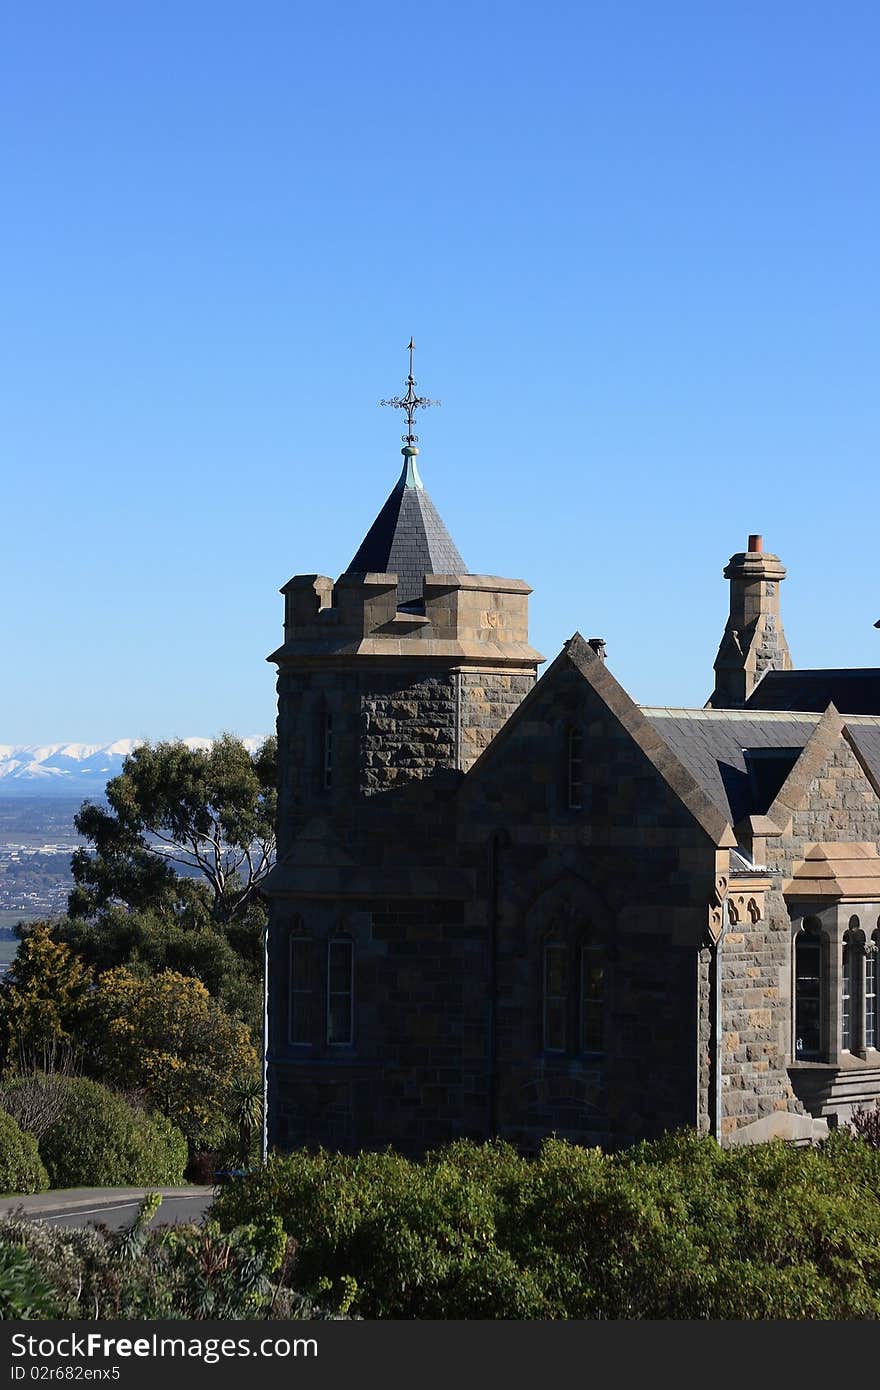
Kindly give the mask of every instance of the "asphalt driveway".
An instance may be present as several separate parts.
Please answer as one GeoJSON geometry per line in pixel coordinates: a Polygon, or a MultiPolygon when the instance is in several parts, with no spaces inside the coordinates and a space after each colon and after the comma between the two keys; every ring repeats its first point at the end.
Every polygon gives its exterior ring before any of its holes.
{"type": "Polygon", "coordinates": [[[145,1195],[149,1192],[159,1191],[164,1199],[152,1222],[152,1226],[199,1222],[203,1219],[213,1200],[215,1189],[207,1186],[184,1185],[179,1187],[155,1188],[85,1188],[57,1190],[26,1196],[9,1196],[0,1198],[0,1215],[18,1211],[31,1219],[44,1221],[59,1225],[78,1227],[103,1223],[115,1230],[131,1224],[145,1195]]]}

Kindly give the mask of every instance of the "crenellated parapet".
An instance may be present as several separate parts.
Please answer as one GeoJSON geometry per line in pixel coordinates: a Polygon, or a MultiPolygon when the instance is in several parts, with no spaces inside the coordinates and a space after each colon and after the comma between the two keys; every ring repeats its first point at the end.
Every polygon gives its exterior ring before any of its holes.
{"type": "Polygon", "coordinates": [[[285,597],[284,643],[269,659],[283,665],[291,661],[318,662],[350,657],[387,659],[394,658],[472,662],[534,669],[543,658],[528,643],[528,596],[532,589],[522,580],[471,574],[424,575],[422,599],[401,603],[397,574],[389,573],[344,574],[335,582],[323,575],[295,575],[281,590],[285,597]]]}

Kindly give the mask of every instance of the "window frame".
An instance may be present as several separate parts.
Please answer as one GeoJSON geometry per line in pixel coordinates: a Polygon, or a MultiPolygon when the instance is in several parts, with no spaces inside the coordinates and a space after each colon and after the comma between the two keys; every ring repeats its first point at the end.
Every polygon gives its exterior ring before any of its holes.
{"type": "Polygon", "coordinates": [[[355,942],[353,937],[346,933],[329,937],[327,941],[326,960],[326,1021],[324,1033],[326,1046],[330,1048],[352,1047],[354,1043],[355,984],[355,942]],[[333,968],[331,962],[331,956],[334,948],[345,947],[348,951],[348,988],[344,990],[333,989],[333,968]],[[333,1000],[341,997],[348,1000],[348,1036],[344,1039],[331,1038],[331,1030],[333,1022],[333,1000]]]}
{"type": "Polygon", "coordinates": [[[851,1058],[877,1065],[878,1041],[877,975],[880,944],[880,920],[876,916],[880,904],[836,899],[833,903],[818,903],[792,913],[791,1000],[791,1065],[816,1064],[839,1068],[850,1063],[851,1058]],[[812,935],[811,949],[818,947],[818,982],[816,999],[805,998],[802,982],[811,976],[801,965],[803,949],[812,935]],[[812,1005],[818,1015],[818,1050],[799,1047],[799,1040],[804,1034],[800,1020],[801,1010],[812,1005]],[[877,919],[877,929],[869,936],[872,922],[877,919]]]}
{"type": "Polygon", "coordinates": [[[287,1020],[287,1043],[289,1047],[302,1048],[314,1048],[316,1040],[316,1013],[315,1004],[319,997],[318,960],[318,943],[315,937],[299,928],[290,931],[288,938],[287,1020]],[[294,985],[298,975],[294,963],[296,947],[311,948],[313,955],[311,966],[314,982],[306,989],[298,988],[294,985]],[[308,1002],[305,1009],[305,1018],[308,1026],[305,1031],[312,1035],[299,1038],[294,1037],[295,1021],[300,1011],[294,1007],[296,995],[306,996],[308,1002]]]}
{"type": "Polygon", "coordinates": [[[878,957],[880,957],[880,920],[878,925],[866,943],[865,956],[864,1019],[864,1050],[878,1050],[878,1000],[877,995],[878,973],[878,957]]]}
{"type": "Polygon", "coordinates": [[[582,941],[580,945],[579,995],[578,1001],[579,1015],[579,1050],[581,1056],[598,1056],[605,1054],[606,985],[607,981],[606,954],[599,943],[592,941],[582,941]],[[587,1046],[587,1035],[586,1020],[588,1008],[597,1012],[599,1047],[587,1046]],[[588,994],[585,984],[585,967],[592,962],[594,970],[598,966],[600,985],[600,991],[598,997],[588,994]]]}
{"type": "Polygon", "coordinates": [[[817,915],[809,914],[802,919],[795,932],[793,946],[793,977],[792,1044],[792,1059],[797,1062],[820,1062],[824,1057],[826,1029],[825,1020],[827,989],[821,920],[817,915]],[[815,1002],[817,1015],[816,1024],[816,1049],[807,1049],[799,1046],[800,1020],[802,994],[798,987],[801,978],[816,979],[815,999],[804,1002],[815,1002]],[[804,949],[801,943],[808,943],[815,954],[815,974],[808,977],[798,974],[798,959],[804,949]]]}
{"type": "Polygon", "coordinates": [[[549,1055],[565,1055],[568,1050],[569,1024],[568,1016],[569,1006],[568,980],[569,970],[569,953],[567,943],[557,935],[545,937],[542,944],[542,1051],[549,1055]],[[561,974],[564,992],[560,994],[549,992],[551,952],[561,953],[561,974]],[[560,1007],[562,1025],[561,1046],[554,1046],[550,1041],[549,1013],[552,1002],[560,1007]]]}
{"type": "Polygon", "coordinates": [[[600,1058],[606,1054],[606,1035],[608,1004],[608,954],[604,941],[590,930],[575,926],[566,930],[552,929],[542,937],[540,948],[540,1050],[547,1058],[600,1058]],[[599,967],[600,991],[598,996],[588,996],[588,968],[595,971],[599,967]],[[550,993],[552,953],[558,953],[556,974],[563,990],[550,993]],[[550,1024],[553,1013],[561,1023],[558,1031],[550,1024]],[[598,1017],[598,1023],[587,1024],[588,1013],[598,1017]],[[593,1045],[597,1037],[600,1045],[593,1045]]]}

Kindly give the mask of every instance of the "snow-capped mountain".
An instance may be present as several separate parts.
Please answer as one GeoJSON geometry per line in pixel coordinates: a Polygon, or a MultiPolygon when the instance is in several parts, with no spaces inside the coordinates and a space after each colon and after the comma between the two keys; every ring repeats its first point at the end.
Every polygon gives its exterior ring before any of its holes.
{"type": "MultiPolygon", "coordinates": [[[[123,760],[143,739],[121,739],[107,744],[91,744],[74,742],[16,746],[0,744],[0,796],[17,795],[73,795],[101,794],[107,781],[121,771],[123,760]]],[[[183,740],[189,748],[209,748],[213,740],[202,737],[190,737],[183,740]]],[[[266,736],[254,736],[241,739],[250,752],[256,751],[266,736]]]]}

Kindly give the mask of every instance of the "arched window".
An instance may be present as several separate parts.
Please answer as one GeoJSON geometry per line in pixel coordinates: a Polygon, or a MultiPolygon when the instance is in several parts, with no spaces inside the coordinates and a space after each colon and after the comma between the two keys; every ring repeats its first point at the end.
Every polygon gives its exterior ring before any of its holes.
{"type": "Polygon", "coordinates": [[[605,986],[604,954],[600,946],[591,944],[581,946],[580,993],[580,1048],[583,1053],[595,1053],[604,1051],[603,1013],[605,986]]]}
{"type": "Polygon", "coordinates": [[[873,934],[866,950],[865,973],[865,1047],[877,1049],[878,1043],[877,996],[877,974],[878,954],[880,954],[880,922],[873,934]]]}
{"type": "Polygon", "coordinates": [[[317,944],[313,938],[295,929],[289,939],[288,1042],[293,1046],[313,1046],[317,1039],[318,967],[317,944]]]}
{"type": "Polygon", "coordinates": [[[582,810],[584,803],[584,778],[583,735],[580,729],[572,727],[567,730],[566,790],[567,806],[569,810],[582,810]]]}
{"type": "Polygon", "coordinates": [[[342,936],[330,939],[327,950],[327,1045],[341,1046],[350,1045],[353,1041],[354,967],[354,943],[350,937],[342,936]]]}
{"type": "Polygon", "coordinates": [[[821,1055],[822,1034],[821,955],[820,924],[816,918],[805,918],[795,940],[795,1057],[799,1060],[818,1060],[821,1055]]]}
{"type": "Polygon", "coordinates": [[[568,1041],[567,1017],[568,1013],[568,953],[566,945],[562,940],[552,938],[545,940],[543,950],[543,1049],[549,1052],[566,1052],[568,1041]]]}

